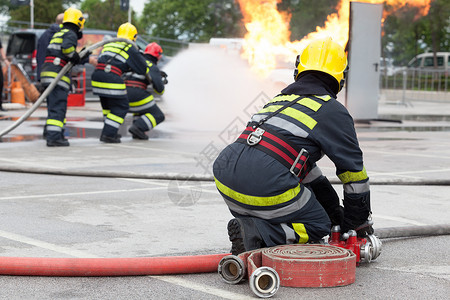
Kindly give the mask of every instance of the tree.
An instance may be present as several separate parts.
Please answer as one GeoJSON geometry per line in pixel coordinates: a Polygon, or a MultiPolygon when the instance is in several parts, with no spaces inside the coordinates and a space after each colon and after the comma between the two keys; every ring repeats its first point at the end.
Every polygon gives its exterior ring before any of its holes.
{"type": "Polygon", "coordinates": [[[232,0],[149,0],[145,5],[141,20],[141,24],[150,35],[173,39],[178,39],[190,41],[207,41],[212,37],[222,37],[241,36],[243,27],[240,22],[241,16],[238,5],[232,0]]]}
{"type": "MultiPolygon", "coordinates": [[[[89,15],[89,17],[86,22],[86,28],[92,28],[110,30],[116,31],[120,25],[128,21],[128,12],[120,9],[120,0],[107,0],[103,1],[97,0],[84,0],[81,5],[81,10],[89,15]]],[[[136,19],[134,11],[132,11],[132,15],[131,22],[137,27],[139,33],[139,29],[135,21],[136,19]]]]}

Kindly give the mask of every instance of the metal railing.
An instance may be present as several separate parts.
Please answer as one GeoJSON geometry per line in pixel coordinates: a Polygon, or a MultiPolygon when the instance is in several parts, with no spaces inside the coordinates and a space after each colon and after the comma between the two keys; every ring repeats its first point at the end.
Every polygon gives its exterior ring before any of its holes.
{"type": "Polygon", "coordinates": [[[380,74],[380,89],[382,98],[386,101],[392,101],[404,103],[411,100],[450,101],[450,97],[449,88],[450,90],[449,76],[450,70],[427,68],[401,68],[396,71],[394,71],[389,74],[386,72],[380,74]]]}

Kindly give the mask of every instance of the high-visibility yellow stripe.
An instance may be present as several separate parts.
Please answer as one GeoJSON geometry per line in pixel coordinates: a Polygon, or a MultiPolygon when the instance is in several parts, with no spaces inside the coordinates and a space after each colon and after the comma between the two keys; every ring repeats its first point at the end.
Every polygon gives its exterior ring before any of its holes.
{"type": "Polygon", "coordinates": [[[108,113],[107,117],[106,115],[107,118],[116,122],[120,124],[122,124],[124,121],[124,119],[111,113],[108,113]]]}
{"type": "Polygon", "coordinates": [[[243,204],[257,206],[271,206],[287,202],[291,200],[300,193],[301,189],[300,184],[293,188],[281,194],[274,196],[263,197],[257,196],[253,196],[240,193],[231,189],[220,182],[215,178],[216,185],[220,192],[233,199],[243,204]]]}
{"type": "Polygon", "coordinates": [[[106,45],[105,45],[102,51],[102,53],[106,51],[112,52],[116,53],[120,55],[126,59],[128,59],[129,56],[127,52],[126,52],[131,46],[132,45],[128,44],[124,47],[125,44],[119,43],[110,43],[106,45]]]}
{"type": "Polygon", "coordinates": [[[110,113],[110,110],[108,109],[103,109],[102,112],[105,117],[108,113],[110,113]]]}
{"type": "Polygon", "coordinates": [[[269,103],[273,103],[283,101],[292,101],[296,99],[300,98],[300,96],[292,94],[293,95],[280,95],[273,98],[269,103]]]}
{"type": "Polygon", "coordinates": [[[71,47],[66,49],[62,49],[63,54],[67,54],[75,51],[75,47],[73,46],[71,47]]]}
{"type": "MultiPolygon", "coordinates": [[[[308,128],[313,129],[317,123],[315,120],[306,114],[300,111],[290,107],[286,108],[279,113],[281,113],[288,116],[293,118],[307,126],[308,128]]],[[[261,110],[259,113],[273,112],[282,107],[281,105],[272,105],[261,110]]]]}
{"type": "Polygon", "coordinates": [[[54,38],[49,42],[52,44],[56,43],[57,44],[62,44],[63,40],[62,38],[54,38]]]}
{"type": "Polygon", "coordinates": [[[313,100],[309,98],[304,98],[300,100],[299,99],[298,103],[306,107],[307,107],[312,110],[315,111],[319,110],[322,105],[323,104],[318,103],[318,102],[313,100]]]}
{"type": "Polygon", "coordinates": [[[363,170],[358,172],[353,172],[349,171],[339,174],[338,177],[341,181],[341,182],[345,184],[345,183],[361,181],[367,179],[368,177],[365,167],[363,167],[363,170]]]}
{"type": "Polygon", "coordinates": [[[292,223],[293,228],[294,230],[299,236],[300,237],[298,243],[300,244],[304,244],[308,242],[309,238],[308,233],[307,235],[306,229],[303,223],[292,223]]]}
{"type": "Polygon", "coordinates": [[[150,121],[151,122],[153,127],[155,127],[157,125],[156,120],[150,113],[146,113],[145,115],[150,121]]]}
{"type": "Polygon", "coordinates": [[[150,102],[154,99],[153,95],[151,95],[139,101],[134,102],[130,102],[129,105],[132,107],[140,106],[146,104],[150,102]]]}
{"type": "Polygon", "coordinates": [[[52,119],[48,119],[46,122],[47,125],[52,125],[57,126],[62,128],[64,126],[63,122],[62,122],[58,120],[52,119]]]}
{"type": "Polygon", "coordinates": [[[92,86],[95,87],[109,89],[123,90],[126,89],[126,85],[123,83],[124,84],[114,83],[106,83],[102,82],[92,81],[92,86]]]}
{"type": "MultiPolygon", "coordinates": [[[[41,77],[47,77],[56,78],[58,74],[59,73],[54,72],[44,71],[45,72],[41,72],[41,77]]],[[[60,79],[68,83],[69,85],[70,83],[70,79],[66,76],[64,76],[60,79]]]]}

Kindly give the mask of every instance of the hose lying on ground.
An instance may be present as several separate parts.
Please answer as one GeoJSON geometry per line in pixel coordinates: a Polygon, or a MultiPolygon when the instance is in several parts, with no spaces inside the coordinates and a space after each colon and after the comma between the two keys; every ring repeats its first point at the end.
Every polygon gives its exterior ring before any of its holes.
{"type": "MultiPolygon", "coordinates": [[[[224,257],[231,254],[227,253],[225,254],[197,255],[193,256],[152,257],[132,258],[59,258],[27,257],[0,257],[0,275],[33,276],[127,276],[150,275],[187,274],[216,272],[220,261],[224,257]]],[[[450,224],[443,224],[442,225],[414,226],[375,229],[375,234],[382,238],[390,238],[415,236],[450,235],[450,224]]]]}
{"type": "MultiPolygon", "coordinates": [[[[196,181],[214,182],[214,178],[212,175],[204,174],[193,174],[171,173],[156,173],[146,174],[127,171],[119,171],[121,172],[94,170],[61,169],[38,167],[25,167],[16,165],[12,166],[0,166],[0,172],[9,172],[33,174],[60,175],[67,176],[101,177],[108,178],[126,178],[141,179],[164,180],[196,181]]],[[[420,186],[424,185],[437,186],[450,186],[450,180],[445,179],[425,180],[410,180],[406,181],[401,179],[395,180],[380,180],[372,179],[370,182],[371,185],[411,185],[420,186]]],[[[342,184],[339,180],[330,179],[331,184],[342,184]]]]}
{"type": "MultiPolygon", "coordinates": [[[[73,66],[72,62],[68,62],[60,71],[57,76],[36,101],[28,111],[12,124],[4,130],[0,132],[0,137],[1,137],[8,133],[17,127],[27,119],[42,103],[47,97],[50,93],[55,87],[59,81],[66,73],[70,71],[73,66]]],[[[132,45],[137,48],[136,44],[128,39],[120,38],[113,38],[104,40],[94,44],[83,50],[79,52],[80,57],[84,57],[90,52],[97,48],[102,46],[107,43],[120,41],[128,43],[132,45]]]]}

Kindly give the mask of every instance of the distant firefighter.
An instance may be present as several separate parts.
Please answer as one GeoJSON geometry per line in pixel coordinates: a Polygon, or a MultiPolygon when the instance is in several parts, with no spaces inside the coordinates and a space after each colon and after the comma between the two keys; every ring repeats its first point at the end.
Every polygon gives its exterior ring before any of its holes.
{"type": "MultiPolygon", "coordinates": [[[[136,48],[132,44],[124,42],[112,42],[104,45],[101,53],[98,59],[98,63],[95,70],[92,75],[92,81],[93,93],[99,96],[103,111],[104,119],[104,126],[99,140],[105,143],[120,143],[121,141],[118,131],[123,122],[129,108],[126,86],[122,74],[131,70],[137,74],[145,76],[149,71],[146,61],[136,48]]],[[[124,23],[119,28],[117,34],[117,38],[123,38],[135,41],[137,37],[137,30],[135,26],[130,23],[124,23]]]]}
{"type": "Polygon", "coordinates": [[[149,137],[145,132],[150,130],[165,120],[164,114],[157,105],[152,92],[147,89],[150,84],[153,90],[153,91],[160,95],[164,93],[167,74],[159,69],[157,64],[162,55],[163,50],[157,43],[153,42],[153,43],[148,44],[143,54],[149,68],[149,74],[151,78],[151,82],[150,83],[146,76],[130,72],[125,74],[125,80],[129,102],[129,112],[133,113],[134,119],[129,131],[134,139],[147,140],[149,137]]]}

